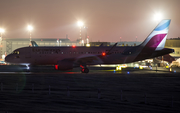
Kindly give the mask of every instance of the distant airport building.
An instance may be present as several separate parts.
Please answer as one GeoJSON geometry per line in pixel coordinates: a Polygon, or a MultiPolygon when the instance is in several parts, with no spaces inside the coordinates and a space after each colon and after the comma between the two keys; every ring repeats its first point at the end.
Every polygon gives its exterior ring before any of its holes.
{"type": "MultiPolygon", "coordinates": [[[[77,41],[73,42],[68,39],[69,38],[66,38],[62,39],[33,39],[33,41],[35,41],[38,45],[39,46],[66,46],[79,45],[79,42],[75,42],[77,41]]],[[[22,47],[31,46],[29,40],[25,39],[7,39],[4,41],[4,45],[6,49],[4,51],[6,50],[7,54],[11,53],[12,51],[18,48],[22,47]]]]}
{"type": "Polygon", "coordinates": [[[90,45],[93,46],[101,46],[99,45],[106,46],[110,46],[110,42],[90,42],[90,45]]]}
{"type": "Polygon", "coordinates": [[[141,44],[143,42],[131,41],[128,42],[126,41],[121,42],[123,41],[119,42],[116,43],[118,43],[117,46],[136,46],[141,44]]]}
{"type": "Polygon", "coordinates": [[[166,48],[170,48],[174,49],[174,53],[169,54],[176,59],[180,58],[180,37],[176,38],[171,38],[166,40],[166,44],[165,45],[166,48]]]}

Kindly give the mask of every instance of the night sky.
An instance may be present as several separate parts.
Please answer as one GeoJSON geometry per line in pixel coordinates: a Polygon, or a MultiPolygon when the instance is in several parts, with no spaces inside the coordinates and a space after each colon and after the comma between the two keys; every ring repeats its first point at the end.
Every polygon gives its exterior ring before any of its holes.
{"type": "MultiPolygon", "coordinates": [[[[154,20],[154,15],[158,12],[162,13],[164,19],[171,19],[170,29],[169,31],[168,38],[175,38],[180,37],[180,0],[0,0],[0,28],[5,28],[5,33],[3,34],[3,38],[25,38],[29,39],[29,33],[27,30],[27,25],[30,24],[35,28],[32,32],[32,38],[65,38],[67,33],[71,41],[77,40],[79,37],[79,28],[77,25],[77,21],[81,20],[88,27],[87,34],[91,41],[106,41],[115,42],[119,41],[122,36],[121,41],[135,41],[137,35],[137,41],[143,41],[147,37],[157,24],[158,22],[154,20]]],[[[81,38],[85,39],[85,35],[83,33],[81,38]]]]}

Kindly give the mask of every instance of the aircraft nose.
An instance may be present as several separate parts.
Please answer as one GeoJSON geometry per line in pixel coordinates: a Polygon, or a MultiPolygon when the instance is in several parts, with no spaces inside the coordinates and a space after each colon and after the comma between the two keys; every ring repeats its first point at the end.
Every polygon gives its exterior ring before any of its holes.
{"type": "Polygon", "coordinates": [[[8,54],[5,58],[5,62],[11,62],[11,58],[8,54]]]}

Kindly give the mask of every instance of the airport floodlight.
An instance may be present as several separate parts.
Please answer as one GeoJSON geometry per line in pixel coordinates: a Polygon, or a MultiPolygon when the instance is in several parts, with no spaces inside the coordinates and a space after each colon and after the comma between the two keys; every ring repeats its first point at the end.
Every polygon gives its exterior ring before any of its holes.
{"type": "Polygon", "coordinates": [[[82,21],[79,21],[77,22],[78,26],[82,27],[84,24],[82,21]]]}
{"type": "Polygon", "coordinates": [[[62,40],[61,42],[61,40],[57,39],[57,42],[60,47],[61,45],[62,40]]]}
{"type": "Polygon", "coordinates": [[[89,44],[89,39],[87,37],[87,44],[89,44]]]}
{"type": "Polygon", "coordinates": [[[62,43],[61,39],[59,42],[60,42],[60,47],[61,45],[61,41],[62,43]]]}
{"type": "Polygon", "coordinates": [[[30,25],[29,24],[27,28],[30,34],[29,33],[30,37],[30,44],[29,44],[31,47],[31,32],[33,29],[34,28],[30,25]]]}
{"type": "Polygon", "coordinates": [[[80,44],[82,39],[81,36],[81,27],[85,24],[81,21],[78,21],[77,24],[78,25],[80,29],[79,28],[79,32],[80,44]]]}
{"type": "Polygon", "coordinates": [[[27,27],[29,31],[32,31],[33,29],[34,28],[30,25],[27,26],[29,27],[27,27]]]}
{"type": "Polygon", "coordinates": [[[84,40],[82,40],[82,43],[84,47],[84,40]]]}
{"type": "Polygon", "coordinates": [[[1,57],[2,53],[2,46],[3,48],[2,43],[2,34],[6,31],[4,29],[0,28],[0,45],[1,49],[0,54],[0,59],[4,58],[3,57],[2,55],[1,57]]]}
{"type": "Polygon", "coordinates": [[[156,13],[154,16],[154,20],[157,21],[163,20],[162,19],[163,17],[161,13],[156,13]]]}
{"type": "Polygon", "coordinates": [[[0,28],[0,33],[4,33],[6,31],[4,29],[0,28]]]}

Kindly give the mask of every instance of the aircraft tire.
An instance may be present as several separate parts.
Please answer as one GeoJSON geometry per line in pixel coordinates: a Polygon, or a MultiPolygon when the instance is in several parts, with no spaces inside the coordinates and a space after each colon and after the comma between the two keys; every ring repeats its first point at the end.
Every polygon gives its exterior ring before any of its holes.
{"type": "Polygon", "coordinates": [[[87,68],[82,68],[81,71],[83,73],[88,73],[89,71],[89,69],[87,68]]]}
{"type": "Polygon", "coordinates": [[[88,73],[89,71],[89,69],[88,68],[84,68],[84,73],[88,73]]]}

